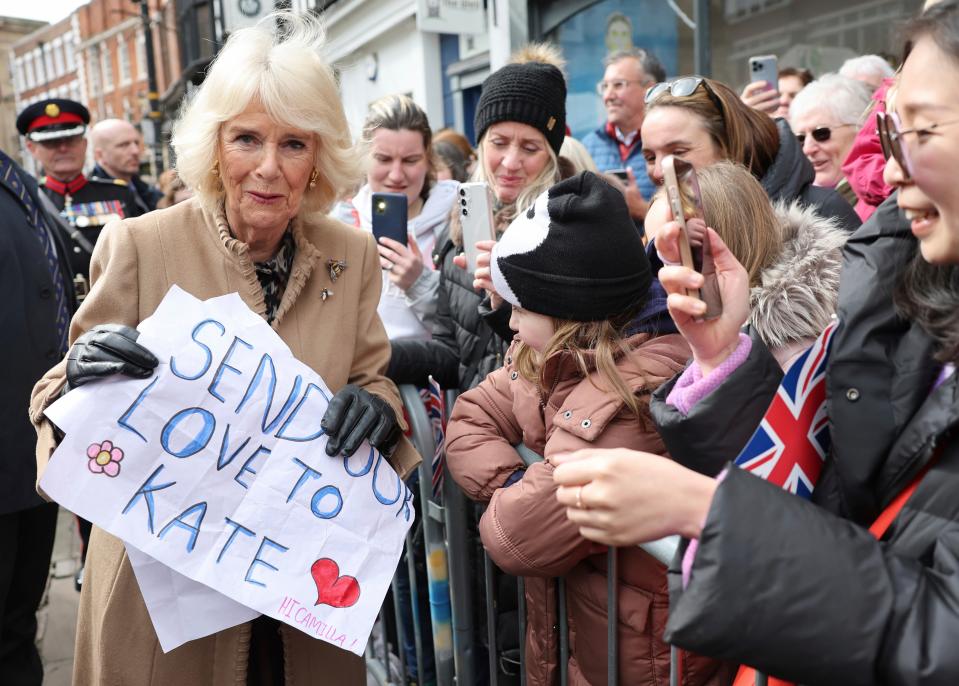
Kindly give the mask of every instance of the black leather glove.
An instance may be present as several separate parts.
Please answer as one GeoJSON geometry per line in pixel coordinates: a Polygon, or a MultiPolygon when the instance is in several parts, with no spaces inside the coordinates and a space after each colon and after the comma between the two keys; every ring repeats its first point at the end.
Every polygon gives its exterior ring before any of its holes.
{"type": "Polygon", "coordinates": [[[149,378],[158,364],[158,359],[148,350],[135,342],[140,332],[130,327],[117,324],[104,324],[95,326],[79,337],[68,353],[66,370],[67,380],[65,392],[95,379],[117,374],[122,374],[136,378],[149,378]]]}
{"type": "Polygon", "coordinates": [[[364,439],[368,439],[373,446],[386,456],[390,455],[400,438],[401,434],[394,410],[385,400],[355,385],[350,384],[338,391],[331,400],[321,422],[321,427],[330,436],[325,450],[330,457],[341,453],[349,457],[354,454],[364,439]]]}

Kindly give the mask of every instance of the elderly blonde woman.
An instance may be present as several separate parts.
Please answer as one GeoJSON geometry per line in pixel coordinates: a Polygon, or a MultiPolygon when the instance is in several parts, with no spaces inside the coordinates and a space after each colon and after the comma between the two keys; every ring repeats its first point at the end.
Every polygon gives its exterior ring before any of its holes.
{"type": "MultiPolygon", "coordinates": [[[[71,353],[36,385],[30,414],[39,431],[38,462],[41,473],[55,445],[53,429],[41,412],[66,389],[115,373],[147,377],[157,360],[136,342],[136,324],[150,315],[174,283],[202,300],[234,291],[273,327],[297,358],[319,373],[336,394],[321,424],[331,436],[327,452],[350,454],[365,437],[387,454],[399,473],[408,472],[418,461],[410,445],[400,437],[400,405],[394,385],[382,375],[389,358],[389,343],[375,310],[380,296],[380,264],[373,237],[325,217],[334,200],[355,183],[359,170],[331,68],[320,57],[323,35],[315,19],[286,13],[233,34],[210,69],[204,83],[173,129],[178,172],[197,196],[174,207],[110,225],[99,241],[92,263],[93,289],[71,324],[71,353]]],[[[362,659],[265,617],[162,653],[121,540],[94,528],[80,604],[73,684],[146,684],[209,685],[254,683],[365,684],[362,659]]]]}

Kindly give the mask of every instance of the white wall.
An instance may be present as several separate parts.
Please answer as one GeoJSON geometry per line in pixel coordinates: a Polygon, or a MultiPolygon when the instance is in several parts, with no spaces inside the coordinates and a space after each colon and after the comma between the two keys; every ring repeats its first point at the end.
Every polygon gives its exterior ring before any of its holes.
{"type": "Polygon", "coordinates": [[[409,93],[426,112],[433,127],[438,128],[443,125],[442,81],[438,34],[418,32],[415,20],[415,4],[406,0],[367,0],[363,2],[346,3],[345,11],[328,17],[329,54],[340,74],[340,86],[345,110],[353,135],[358,137],[370,103],[383,95],[394,93],[409,93]],[[369,56],[374,54],[377,60],[377,74],[374,81],[368,77],[369,56]]]}

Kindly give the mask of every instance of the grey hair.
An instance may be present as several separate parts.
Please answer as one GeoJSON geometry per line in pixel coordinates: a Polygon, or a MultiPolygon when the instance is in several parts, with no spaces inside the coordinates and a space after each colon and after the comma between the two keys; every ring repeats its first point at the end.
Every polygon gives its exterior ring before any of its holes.
{"type": "Polygon", "coordinates": [[[213,209],[223,200],[224,192],[217,170],[220,131],[222,126],[255,103],[261,105],[273,121],[314,134],[317,142],[314,164],[317,175],[317,186],[305,188],[301,213],[328,211],[334,202],[352,190],[362,175],[362,159],[356,153],[332,68],[322,55],[326,36],[320,22],[313,14],[284,11],[270,14],[254,26],[234,31],[208,70],[206,78],[190,102],[185,102],[173,131],[172,144],[177,157],[176,171],[207,208],[213,209]]]}
{"type": "Polygon", "coordinates": [[[858,124],[864,112],[870,107],[872,90],[867,84],[857,80],[836,74],[826,74],[808,85],[799,92],[791,103],[789,116],[790,122],[816,108],[824,108],[834,116],[837,124],[858,124]]]}
{"type": "Polygon", "coordinates": [[[650,52],[644,49],[634,47],[629,49],[613,52],[602,61],[605,68],[624,59],[631,58],[637,60],[644,73],[648,79],[655,83],[661,82],[666,80],[666,74],[665,69],[660,61],[650,52]]]}
{"type": "Polygon", "coordinates": [[[888,62],[878,55],[873,54],[871,55],[865,55],[847,59],[840,68],[838,73],[843,76],[855,79],[863,76],[874,77],[881,79],[892,77],[895,72],[888,62]]]}

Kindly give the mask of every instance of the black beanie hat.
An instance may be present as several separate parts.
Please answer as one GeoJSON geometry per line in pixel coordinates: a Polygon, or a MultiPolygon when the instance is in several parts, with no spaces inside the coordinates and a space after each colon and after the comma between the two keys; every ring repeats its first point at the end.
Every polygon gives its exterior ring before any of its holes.
{"type": "Polygon", "coordinates": [[[593,172],[584,172],[557,183],[538,197],[533,206],[513,221],[493,249],[491,263],[492,280],[498,294],[511,304],[539,314],[575,321],[603,321],[637,308],[645,302],[652,280],[651,267],[622,193],[593,172]]]}
{"type": "Polygon", "coordinates": [[[499,122],[512,121],[529,125],[541,132],[557,155],[565,137],[566,123],[566,84],[562,73],[555,65],[537,62],[507,64],[492,74],[485,80],[474,118],[474,128],[477,141],[481,140],[484,133],[490,126],[499,122]]]}

